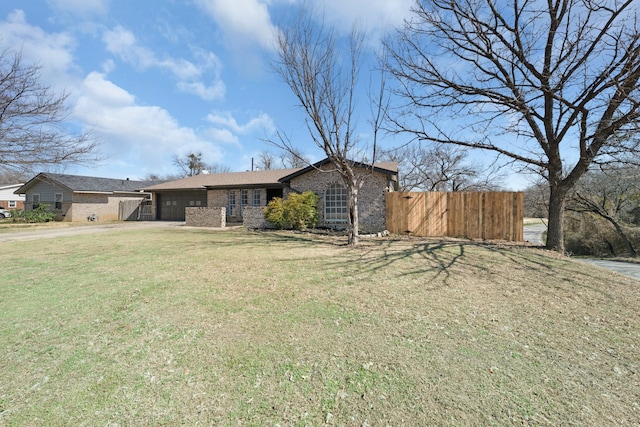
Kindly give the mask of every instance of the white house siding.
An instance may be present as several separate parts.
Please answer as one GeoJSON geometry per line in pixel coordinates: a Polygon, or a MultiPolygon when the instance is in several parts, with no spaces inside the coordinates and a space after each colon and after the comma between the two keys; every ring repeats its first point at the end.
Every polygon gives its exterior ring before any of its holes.
{"type": "MultiPolygon", "coordinates": [[[[361,171],[368,174],[358,196],[359,222],[360,232],[365,233],[379,232],[386,229],[386,193],[389,187],[388,176],[380,172],[369,172],[361,171]]],[[[333,168],[332,164],[327,164],[322,167],[325,172],[316,170],[306,173],[291,180],[291,190],[298,192],[312,191],[319,196],[318,204],[319,226],[337,226],[337,224],[325,222],[324,213],[324,198],[327,188],[334,183],[345,184],[340,175],[336,171],[330,172],[326,171],[333,168]]]]}
{"type": "Polygon", "coordinates": [[[25,199],[24,195],[20,195],[14,194],[14,191],[21,187],[23,184],[16,184],[14,185],[6,185],[0,186],[0,207],[10,210],[11,209],[24,209],[24,203],[25,199]]]}

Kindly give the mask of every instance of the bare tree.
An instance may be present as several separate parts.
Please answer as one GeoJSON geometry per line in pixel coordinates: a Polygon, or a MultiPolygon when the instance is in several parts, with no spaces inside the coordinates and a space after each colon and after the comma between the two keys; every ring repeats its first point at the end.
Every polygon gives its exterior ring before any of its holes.
{"type": "Polygon", "coordinates": [[[218,163],[210,163],[206,165],[206,171],[213,174],[216,173],[226,173],[231,172],[231,168],[227,165],[218,163]]]}
{"type": "MultiPolygon", "coordinates": [[[[307,128],[315,145],[323,150],[333,167],[332,171],[337,172],[343,179],[348,194],[348,244],[357,245],[359,238],[358,193],[368,174],[359,173],[358,164],[352,160],[357,153],[358,147],[357,131],[355,132],[355,111],[358,79],[362,64],[363,35],[356,30],[352,31],[346,42],[346,48],[340,44],[343,40],[339,38],[333,28],[314,22],[313,14],[303,10],[295,22],[277,33],[276,47],[277,59],[273,64],[274,71],[292,91],[306,115],[307,128]]],[[[295,149],[287,137],[279,133],[279,141],[274,143],[290,153],[294,153],[295,149]]]]}
{"type": "Polygon", "coordinates": [[[26,172],[21,170],[12,170],[8,169],[6,170],[0,171],[0,184],[12,184],[23,183],[29,180],[32,176],[32,174],[26,172]]]}
{"type": "Polygon", "coordinates": [[[144,181],[173,181],[184,178],[184,176],[175,174],[163,174],[151,173],[147,173],[143,178],[144,181]]]}
{"type": "MultiPolygon", "coordinates": [[[[311,163],[300,150],[288,144],[288,149],[283,150],[279,155],[277,155],[269,151],[262,151],[257,158],[254,165],[259,170],[269,170],[282,168],[286,169],[295,168],[303,168],[309,166],[311,163]]],[[[278,142],[277,146],[282,149],[282,147],[278,142]]],[[[272,143],[272,141],[266,141],[272,143]]]]}
{"type": "Polygon", "coordinates": [[[65,164],[86,164],[99,160],[95,153],[97,145],[89,133],[72,134],[67,121],[70,111],[66,103],[68,94],[54,94],[50,88],[40,82],[39,66],[23,64],[21,54],[8,50],[0,52],[0,169],[32,173],[36,170],[52,166],[58,167],[65,164]]]}
{"type": "Polygon", "coordinates": [[[388,68],[399,84],[396,92],[403,101],[393,119],[396,130],[410,132],[419,140],[490,150],[542,175],[549,185],[547,248],[563,251],[565,201],[570,191],[592,163],[638,149],[637,141],[615,136],[637,130],[640,113],[639,85],[640,71],[640,35],[637,24],[637,3],[632,0],[566,0],[498,2],[494,0],[416,0],[413,16],[387,45],[389,52],[388,68]]]}
{"type": "Polygon", "coordinates": [[[254,166],[259,170],[270,170],[275,169],[276,158],[274,154],[270,152],[266,151],[262,151],[257,158],[254,166]]]}
{"type": "Polygon", "coordinates": [[[208,164],[202,160],[202,152],[190,153],[184,157],[180,157],[176,155],[173,156],[173,164],[181,169],[181,177],[186,177],[198,175],[206,173],[219,173],[230,172],[230,168],[228,166],[216,163],[208,164]]]}
{"type": "Polygon", "coordinates": [[[422,144],[416,145],[407,145],[398,149],[383,152],[379,155],[381,160],[387,159],[399,163],[399,169],[403,171],[399,183],[400,191],[496,191],[501,187],[499,183],[501,176],[495,171],[490,168],[484,168],[481,164],[470,162],[467,150],[447,145],[437,145],[426,147],[422,144]]]}
{"type": "Polygon", "coordinates": [[[202,159],[202,153],[198,152],[199,153],[191,153],[187,155],[183,158],[176,155],[173,156],[173,164],[181,169],[183,176],[189,177],[201,174],[206,169],[206,165],[202,159]]]}
{"type": "Polygon", "coordinates": [[[547,218],[548,212],[549,188],[547,183],[541,179],[538,179],[528,187],[524,189],[524,213],[525,217],[538,218],[547,218]]]}
{"type": "Polygon", "coordinates": [[[302,153],[302,151],[294,147],[290,147],[290,149],[283,152],[280,157],[281,163],[284,168],[303,168],[309,165],[310,163],[309,159],[302,153]]]}

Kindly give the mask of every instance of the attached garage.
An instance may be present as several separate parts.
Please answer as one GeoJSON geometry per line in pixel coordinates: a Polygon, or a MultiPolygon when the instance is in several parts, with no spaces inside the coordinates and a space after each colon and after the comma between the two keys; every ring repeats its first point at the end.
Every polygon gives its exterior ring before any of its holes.
{"type": "Polygon", "coordinates": [[[212,174],[203,174],[146,187],[147,191],[153,194],[152,198],[154,202],[156,219],[168,221],[186,221],[186,208],[225,208],[225,223],[241,223],[244,207],[264,207],[273,197],[283,197],[285,187],[278,180],[284,176],[291,174],[300,169],[293,169],[220,173],[212,174]]]}

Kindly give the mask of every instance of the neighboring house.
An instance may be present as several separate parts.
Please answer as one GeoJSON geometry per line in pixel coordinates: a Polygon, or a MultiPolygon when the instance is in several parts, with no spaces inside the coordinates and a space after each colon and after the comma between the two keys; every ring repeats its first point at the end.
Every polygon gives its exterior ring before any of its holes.
{"type": "MultiPolygon", "coordinates": [[[[187,208],[224,208],[224,223],[247,223],[246,212],[261,215],[262,208],[274,197],[285,197],[291,192],[313,191],[319,196],[318,211],[319,220],[318,225],[335,228],[345,228],[347,221],[347,196],[346,189],[341,178],[333,168],[329,160],[325,159],[305,168],[208,174],[199,175],[178,180],[145,187],[145,191],[152,193],[156,219],[185,221],[187,208]]],[[[373,167],[360,163],[356,164],[361,173],[366,173],[366,178],[359,194],[360,229],[364,232],[381,231],[385,229],[386,208],[386,192],[395,190],[397,186],[397,163],[386,162],[377,164],[373,167]]]]}
{"type": "Polygon", "coordinates": [[[24,203],[25,199],[24,195],[20,195],[13,193],[18,189],[24,184],[12,184],[10,185],[0,185],[0,207],[9,210],[15,209],[20,210],[24,209],[24,203]]]}
{"type": "Polygon", "coordinates": [[[152,181],[134,181],[127,179],[115,179],[48,173],[40,173],[19,188],[14,192],[26,196],[25,209],[29,210],[45,203],[56,215],[56,219],[67,221],[103,221],[123,219],[127,219],[140,203],[150,198],[150,194],[141,191],[142,187],[149,186],[152,181]],[[123,204],[127,204],[127,209],[123,212],[123,204]]]}

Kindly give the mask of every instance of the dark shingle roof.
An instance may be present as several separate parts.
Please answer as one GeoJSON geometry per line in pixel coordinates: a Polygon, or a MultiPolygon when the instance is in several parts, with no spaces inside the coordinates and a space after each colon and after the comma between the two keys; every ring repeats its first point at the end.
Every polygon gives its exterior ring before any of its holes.
{"type": "Polygon", "coordinates": [[[42,181],[49,182],[54,185],[64,187],[73,192],[136,192],[147,186],[157,183],[157,181],[136,181],[125,179],[116,179],[73,175],[49,173],[40,173],[15,192],[23,193],[36,183],[42,181]]]}

